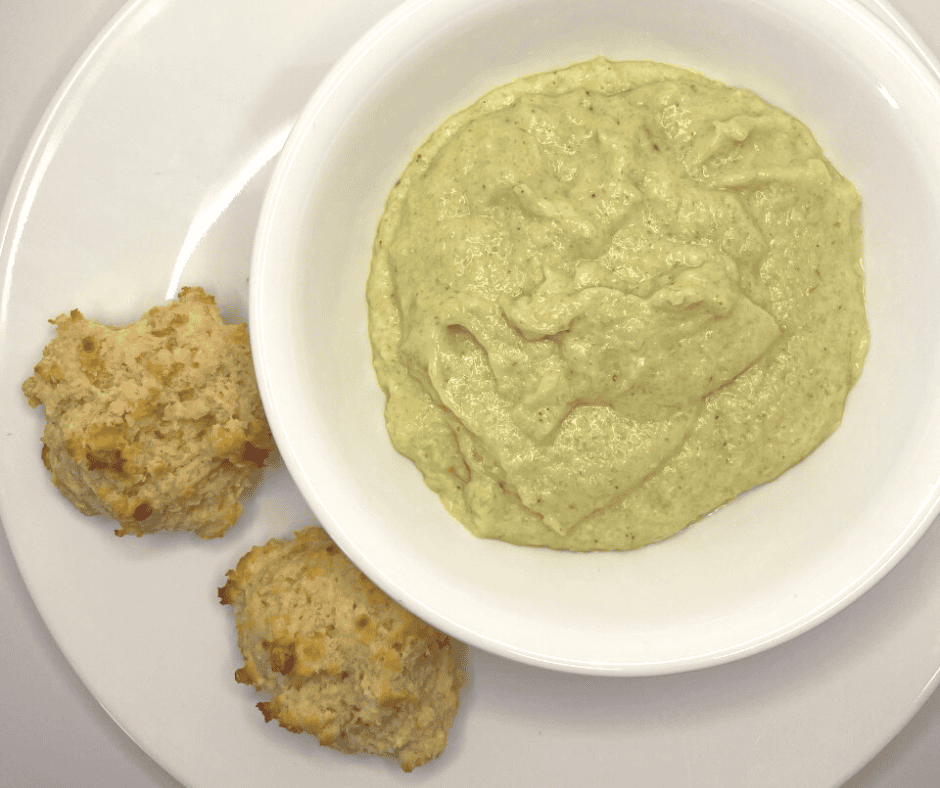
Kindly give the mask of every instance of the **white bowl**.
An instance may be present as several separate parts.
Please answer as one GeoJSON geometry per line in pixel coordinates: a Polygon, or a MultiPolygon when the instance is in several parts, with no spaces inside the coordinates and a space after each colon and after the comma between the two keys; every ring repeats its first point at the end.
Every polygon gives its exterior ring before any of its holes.
{"type": "Polygon", "coordinates": [[[936,517],[940,495],[940,263],[940,82],[935,61],[911,38],[861,3],[850,0],[630,0],[419,0],[407,3],[373,29],[335,66],[306,107],[280,159],[263,211],[251,276],[250,322],[256,363],[267,413],[287,466],[319,520],[348,555],[390,595],[432,624],[466,642],[531,664],[584,673],[652,675],[704,667],[755,653],[808,630],[857,598],[895,565],[936,517]],[[571,554],[477,539],[448,515],[410,462],[393,451],[383,421],[384,399],[372,371],[364,293],[375,231],[387,194],[415,149],[442,120],[500,82],[600,55],[616,59],[654,59],[694,68],[727,83],[746,86],[808,123],[836,166],[856,183],[863,197],[868,310],[873,341],[863,376],[850,396],[843,425],[812,456],[777,480],[748,493],[672,539],[631,553],[571,554]]]}

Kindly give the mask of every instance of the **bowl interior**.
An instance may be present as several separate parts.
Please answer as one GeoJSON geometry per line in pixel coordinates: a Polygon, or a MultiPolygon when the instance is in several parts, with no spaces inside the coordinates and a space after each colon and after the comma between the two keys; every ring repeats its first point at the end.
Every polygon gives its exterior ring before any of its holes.
{"type": "Polygon", "coordinates": [[[940,291],[940,144],[940,95],[932,64],[912,53],[906,42],[858,5],[834,0],[719,0],[691,5],[681,0],[505,0],[408,3],[374,29],[326,78],[294,129],[275,174],[258,231],[251,283],[252,339],[266,410],[290,471],[318,517],[345,551],[387,592],[422,617],[458,638],[504,655],[564,670],[643,676],[702,667],[753,653],[800,633],[849,603],[892,567],[933,520],[940,475],[939,328],[934,294],[940,291]],[[616,59],[655,59],[696,69],[728,83],[747,87],[808,123],[834,164],[857,184],[863,198],[867,300],[872,342],[865,372],[849,399],[842,427],[809,458],[776,481],[749,492],[671,540],[627,554],[569,554],[475,539],[444,511],[411,463],[392,450],[383,421],[384,400],[371,367],[364,292],[376,226],[389,190],[415,149],[442,120],[500,82],[600,55],[616,59]]]}

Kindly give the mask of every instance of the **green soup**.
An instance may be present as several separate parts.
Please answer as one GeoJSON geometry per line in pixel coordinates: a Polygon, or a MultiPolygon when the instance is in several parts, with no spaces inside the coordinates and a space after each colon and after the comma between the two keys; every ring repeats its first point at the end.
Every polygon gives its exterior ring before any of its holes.
{"type": "Polygon", "coordinates": [[[742,492],[774,478],[812,452],[840,423],[847,394],[859,377],[868,345],[861,259],[860,200],[854,186],[834,169],[805,125],[746,90],[729,87],[691,71],[654,62],[615,62],[599,58],[558,71],[530,76],[496,89],[445,121],[420,147],[390,194],[376,237],[367,295],[375,371],[387,398],[386,419],[393,446],[413,461],[449,511],[477,536],[570,550],[630,550],[673,535],[742,492]]]}

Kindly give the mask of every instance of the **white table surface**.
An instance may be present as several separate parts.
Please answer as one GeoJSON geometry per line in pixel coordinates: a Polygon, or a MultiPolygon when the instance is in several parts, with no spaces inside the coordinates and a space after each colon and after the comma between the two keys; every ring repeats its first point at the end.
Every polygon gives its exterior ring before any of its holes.
{"type": "MultiPolygon", "coordinates": [[[[180,788],[174,781],[124,734],[82,685],[54,643],[28,595],[13,560],[5,536],[0,536],[0,619],[3,623],[3,636],[0,640],[0,788],[31,786],[121,786],[125,788],[180,788]]],[[[50,99],[86,47],[122,5],[124,0],[0,0],[0,202],[6,195],[22,155],[50,99]]],[[[936,693],[894,739],[843,788],[937,788],[940,784],[940,693],[936,693]]],[[[940,0],[894,0],[894,5],[935,52],[940,52],[940,0]]]]}

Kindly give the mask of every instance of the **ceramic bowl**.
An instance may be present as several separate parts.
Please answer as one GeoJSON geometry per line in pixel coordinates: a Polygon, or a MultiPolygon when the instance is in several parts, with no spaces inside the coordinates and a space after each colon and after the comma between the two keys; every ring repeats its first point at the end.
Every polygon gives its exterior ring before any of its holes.
{"type": "Polygon", "coordinates": [[[936,62],[881,2],[842,0],[630,0],[420,0],[405,4],[370,31],[335,67],[308,102],[279,160],[263,210],[251,273],[250,325],[258,375],[268,416],[289,471],[318,519],[355,563],[392,597],[450,635],[500,655],[560,670],[617,675],[653,675],[707,667],[768,649],[826,620],[872,586],[896,564],[935,519],[940,495],[940,326],[936,294],[940,292],[940,84],[936,62]],[[872,342],[864,374],[849,398],[843,424],[813,455],[778,479],[737,499],[670,540],[633,552],[573,554],[476,539],[447,514],[411,463],[392,449],[383,420],[384,399],[372,371],[364,293],[375,231],[387,194],[416,148],[441,121],[499,83],[601,55],[614,59],[654,59],[692,68],[730,84],[748,87],[807,123],[836,167],[856,183],[863,198],[867,300],[872,342]]]}

